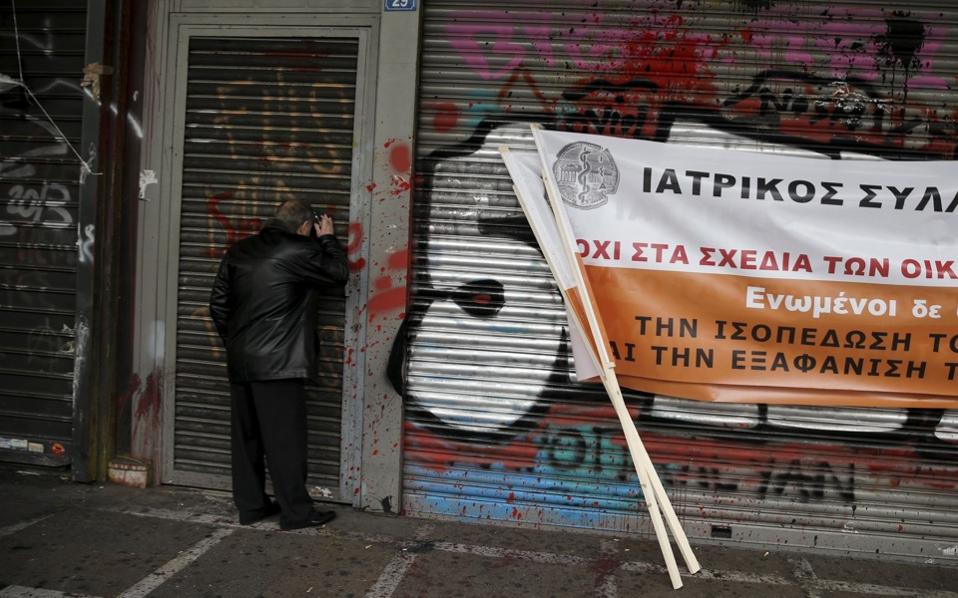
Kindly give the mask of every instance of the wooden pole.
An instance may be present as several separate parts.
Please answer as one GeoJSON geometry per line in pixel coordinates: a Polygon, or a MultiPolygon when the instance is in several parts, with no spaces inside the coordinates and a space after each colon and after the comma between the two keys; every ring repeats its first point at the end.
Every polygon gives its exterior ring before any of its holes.
{"type": "MultiPolygon", "coordinates": [[[[589,328],[598,346],[592,348],[599,363],[600,378],[609,396],[621,424],[657,537],[674,588],[682,588],[682,582],[662,517],[663,512],[691,573],[698,571],[700,567],[690,547],[672,506],[643,444],[626,406],[614,370],[614,364],[605,348],[606,344],[598,318],[586,291],[588,287],[572,249],[571,228],[560,202],[556,198],[553,186],[547,178],[544,182],[562,242],[562,249],[570,263],[576,284],[585,300],[583,304],[589,328]]],[[[575,320],[574,324],[581,330],[585,329],[574,310],[569,310],[570,316],[575,320]]],[[[541,241],[542,235],[534,222],[530,222],[537,237],[541,241]]],[[[568,290],[560,283],[560,290],[568,304],[568,290]]],[[[547,165],[541,164],[544,177],[549,177],[547,165]]],[[[554,276],[557,269],[550,263],[554,276]]],[[[504,154],[509,150],[500,148],[504,154]]]]}
{"type": "MultiPolygon", "coordinates": [[[[623,428],[630,451],[638,454],[638,463],[650,472],[650,480],[656,497],[689,571],[693,574],[699,571],[701,567],[691,548],[683,528],[673,508],[670,500],[655,470],[650,457],[639,435],[633,420],[629,417],[627,421],[623,423],[623,428]]],[[[613,371],[606,389],[613,398],[613,406],[618,400],[625,407],[624,399],[616,377],[613,371]]],[[[637,459],[634,453],[633,460],[637,459]]]]}

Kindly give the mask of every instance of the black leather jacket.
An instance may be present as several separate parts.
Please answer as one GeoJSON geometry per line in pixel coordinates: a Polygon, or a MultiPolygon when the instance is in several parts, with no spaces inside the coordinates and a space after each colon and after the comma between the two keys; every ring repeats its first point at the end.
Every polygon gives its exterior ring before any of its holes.
{"type": "Polygon", "coordinates": [[[316,293],[319,289],[344,286],[348,276],[346,256],[334,235],[325,235],[315,239],[291,233],[278,221],[270,220],[258,234],[240,241],[230,248],[220,265],[210,299],[210,314],[226,347],[230,380],[235,382],[314,377],[317,350],[316,325],[317,314],[316,293]]]}

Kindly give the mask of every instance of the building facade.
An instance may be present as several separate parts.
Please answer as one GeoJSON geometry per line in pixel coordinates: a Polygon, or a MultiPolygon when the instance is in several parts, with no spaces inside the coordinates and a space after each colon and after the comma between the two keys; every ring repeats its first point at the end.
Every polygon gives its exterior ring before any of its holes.
{"type": "MultiPolygon", "coordinates": [[[[532,147],[527,125],[692,145],[833,159],[955,160],[958,10],[939,0],[918,3],[646,0],[464,3],[452,0],[322,1],[170,0],[151,3],[90,3],[88,9],[17,7],[19,54],[9,41],[14,12],[3,12],[3,74],[28,84],[79,153],[75,156],[12,83],[2,87],[5,128],[0,189],[7,211],[0,233],[0,259],[13,279],[3,281],[0,428],[2,458],[73,466],[77,479],[103,478],[110,458],[127,455],[150,465],[156,482],[222,488],[228,483],[228,400],[223,353],[205,305],[218,259],[229,244],[255,231],[283,197],[305,197],[337,219],[353,273],[345,293],[321,306],[322,385],[309,391],[310,483],[317,496],[384,512],[648,534],[651,529],[615,414],[598,387],[575,383],[563,305],[498,156],[499,144],[532,147]]],[[[690,537],[704,540],[954,560],[958,529],[958,411],[713,404],[632,393],[626,400],[690,537]]]]}

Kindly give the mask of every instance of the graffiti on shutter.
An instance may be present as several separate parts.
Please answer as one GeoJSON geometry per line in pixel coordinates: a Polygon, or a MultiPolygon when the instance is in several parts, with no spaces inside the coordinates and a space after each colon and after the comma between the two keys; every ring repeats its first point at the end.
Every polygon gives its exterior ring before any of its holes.
{"type": "MultiPolygon", "coordinates": [[[[532,148],[527,123],[563,130],[832,159],[954,160],[958,133],[958,101],[953,64],[955,9],[939,4],[772,2],[561,2],[561,8],[522,3],[473,9],[439,1],[425,5],[416,173],[414,279],[411,313],[395,352],[405,360],[404,374],[391,376],[406,401],[404,508],[412,512],[624,530],[647,529],[639,490],[614,413],[597,387],[574,383],[561,301],[516,201],[496,148],[501,144],[532,148]]],[[[828,408],[711,404],[630,393],[629,408],[682,517],[704,523],[694,533],[706,536],[708,523],[754,526],[753,542],[818,542],[818,533],[860,530],[865,536],[840,540],[857,549],[919,552],[923,540],[958,537],[950,514],[958,504],[958,415],[955,411],[828,408]],[[900,534],[893,549],[876,538],[883,532],[900,534]]]]}

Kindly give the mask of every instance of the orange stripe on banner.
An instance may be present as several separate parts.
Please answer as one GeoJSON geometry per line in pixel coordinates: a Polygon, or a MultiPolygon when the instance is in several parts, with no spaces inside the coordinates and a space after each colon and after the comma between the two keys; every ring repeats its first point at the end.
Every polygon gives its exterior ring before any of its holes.
{"type": "Polygon", "coordinates": [[[739,390],[719,392],[699,389],[678,395],[705,400],[748,402],[794,402],[798,404],[837,404],[878,405],[877,395],[889,393],[883,404],[921,401],[925,407],[955,405],[958,394],[958,289],[837,282],[770,279],[735,276],[588,266],[586,270],[606,329],[614,332],[608,339],[616,361],[618,376],[672,383],[754,387],[779,399],[768,399],[749,392],[749,400],[732,399],[739,390]],[[915,316],[925,313],[921,308],[913,313],[916,299],[940,307],[938,319],[915,316]],[[862,397],[839,399],[845,391],[865,393],[862,397]],[[793,398],[788,388],[802,391],[793,398]]]}
{"type": "MultiPolygon", "coordinates": [[[[581,271],[585,287],[584,291],[585,297],[580,296],[580,300],[592,300],[592,307],[596,317],[602,339],[607,339],[609,338],[603,318],[599,307],[594,300],[596,296],[592,288],[591,281],[588,274],[588,269],[584,264],[580,255],[576,254],[576,266],[581,271]]],[[[602,350],[606,356],[608,362],[614,365],[616,363],[606,344],[602,344],[602,350]]],[[[580,319],[584,326],[588,326],[588,319],[580,319]]],[[[593,337],[590,329],[589,332],[589,338],[593,337]]],[[[584,316],[584,305],[582,307],[584,316]]],[[[577,291],[579,289],[569,289],[577,291]]],[[[600,366],[602,365],[600,358],[600,366]]]]}

